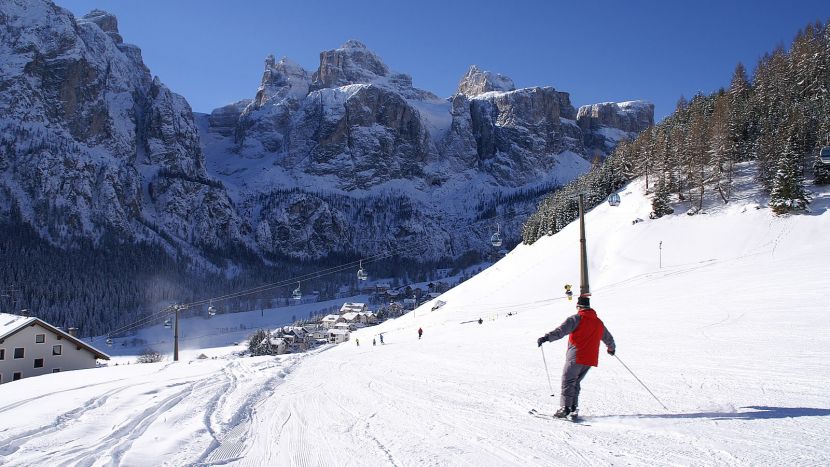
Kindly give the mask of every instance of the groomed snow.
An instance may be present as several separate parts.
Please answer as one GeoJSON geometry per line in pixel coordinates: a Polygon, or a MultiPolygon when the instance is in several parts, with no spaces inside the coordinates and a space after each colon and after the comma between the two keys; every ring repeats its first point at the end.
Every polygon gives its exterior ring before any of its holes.
{"type": "MultiPolygon", "coordinates": [[[[599,206],[586,215],[592,303],[617,340],[618,355],[668,408],[664,410],[614,358],[604,354],[584,382],[580,409],[589,427],[529,417],[529,408],[552,411],[559,399],[552,399],[536,338],[556,326],[575,309],[562,295],[565,282],[578,289],[578,226],[574,224],[530,246],[520,246],[495,265],[440,297],[447,304],[432,313],[430,302],[404,317],[353,333],[351,342],[301,355],[236,358],[228,347],[200,350],[211,358],[200,360],[189,354],[183,362],[132,365],[48,375],[0,385],[0,463],[11,465],[211,465],[830,465],[830,381],[828,310],[830,191],[816,191],[810,214],[776,217],[764,206],[764,198],[744,185],[733,204],[708,206],[706,213],[688,217],[683,213],[648,221],[649,202],[639,181],[621,191],[620,207],[599,206]],[[377,332],[384,332],[385,344],[370,345],[377,332]],[[662,268],[658,267],[658,244],[662,240],[662,268]]],[[[543,347],[557,396],[565,342],[559,341],[543,347]]],[[[742,183],[751,179],[750,167],[743,167],[742,183]]]]}

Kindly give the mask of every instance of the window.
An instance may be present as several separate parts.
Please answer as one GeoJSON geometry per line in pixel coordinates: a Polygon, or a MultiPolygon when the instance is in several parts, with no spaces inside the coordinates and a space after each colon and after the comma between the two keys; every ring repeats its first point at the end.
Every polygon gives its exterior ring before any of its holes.
{"type": "Polygon", "coordinates": [[[36,334],[35,338],[35,342],[38,343],[45,343],[45,334],[36,334]]]}
{"type": "Polygon", "coordinates": [[[60,345],[55,345],[53,346],[52,355],[62,355],[62,346],[60,345]]]}
{"type": "Polygon", "coordinates": [[[39,359],[34,359],[34,368],[42,368],[44,365],[44,359],[42,358],[37,358],[39,359]]]}
{"type": "Polygon", "coordinates": [[[14,353],[14,358],[16,359],[20,359],[24,358],[24,353],[25,349],[23,348],[15,348],[14,353]]]}
{"type": "Polygon", "coordinates": [[[14,372],[13,375],[13,381],[21,380],[22,376],[21,372],[14,372]]]}
{"type": "Polygon", "coordinates": [[[53,368],[52,373],[59,373],[61,370],[58,368],[54,369],[53,368]]]}
{"type": "Polygon", "coordinates": [[[0,360],[4,360],[5,358],[5,349],[0,349],[0,360]]]}

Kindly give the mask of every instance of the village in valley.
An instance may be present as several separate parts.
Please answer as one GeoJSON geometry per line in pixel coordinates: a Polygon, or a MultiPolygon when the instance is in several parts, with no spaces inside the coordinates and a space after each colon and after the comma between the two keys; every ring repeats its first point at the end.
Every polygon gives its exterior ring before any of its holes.
{"type": "MultiPolygon", "coordinates": [[[[371,305],[363,302],[346,302],[336,311],[323,315],[315,315],[307,320],[298,320],[291,324],[268,331],[261,331],[252,335],[249,341],[249,351],[251,355],[278,355],[305,351],[319,345],[344,343],[351,340],[351,333],[359,329],[376,325],[386,320],[398,317],[413,310],[427,301],[434,300],[449,288],[448,284],[439,281],[427,284],[425,289],[419,286],[406,286],[394,288],[385,283],[373,285],[362,290],[369,298],[371,305]]],[[[446,303],[437,299],[431,311],[437,310],[446,303]]],[[[384,343],[380,334],[373,338],[373,344],[384,343]]]]}
{"type": "MultiPolygon", "coordinates": [[[[164,320],[155,333],[140,328],[111,336],[80,339],[75,328],[63,329],[38,318],[29,316],[25,309],[18,314],[0,313],[0,384],[40,375],[74,370],[135,363],[150,363],[172,359],[173,335],[179,334],[182,348],[198,348],[205,343],[198,338],[231,339],[237,344],[247,344],[247,349],[240,351],[239,355],[278,355],[303,352],[322,345],[350,342],[352,332],[408,313],[427,301],[433,300],[451,287],[446,281],[435,281],[427,284],[417,284],[394,287],[386,282],[367,285],[356,291],[342,290],[338,295],[344,298],[363,297],[364,302],[345,302],[338,307],[335,301],[322,302],[329,306],[309,312],[308,319],[296,319],[296,314],[286,315],[296,307],[314,306],[319,296],[314,292],[298,297],[292,305],[260,310],[254,313],[229,313],[217,315],[212,306],[209,311],[190,310],[179,323],[179,330],[175,330],[175,322],[171,317],[164,320]],[[292,324],[273,327],[281,318],[292,324]],[[265,315],[275,313],[274,319],[265,315]],[[203,322],[199,317],[209,318],[203,322]]],[[[443,301],[437,300],[433,310],[443,305],[443,301]]],[[[374,343],[383,343],[378,334],[374,343]]]]}

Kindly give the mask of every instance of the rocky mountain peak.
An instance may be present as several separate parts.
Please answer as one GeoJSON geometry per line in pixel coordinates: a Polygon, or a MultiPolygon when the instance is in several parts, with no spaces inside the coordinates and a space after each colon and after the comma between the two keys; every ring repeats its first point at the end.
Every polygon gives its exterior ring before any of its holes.
{"type": "Polygon", "coordinates": [[[118,30],[117,18],[113,15],[103,10],[95,9],[83,16],[78,22],[87,22],[95,24],[103,31],[109,35],[117,44],[121,44],[123,40],[118,30]]]}
{"type": "Polygon", "coordinates": [[[280,101],[286,98],[300,99],[308,93],[310,81],[307,71],[295,62],[285,57],[276,62],[274,55],[269,55],[265,61],[265,70],[253,104],[257,108],[261,107],[266,102],[275,98],[280,101]]]}
{"type": "Polygon", "coordinates": [[[350,40],[337,49],[320,52],[320,64],[318,70],[312,75],[313,89],[329,88],[353,84],[364,84],[373,82],[390,75],[390,70],[380,57],[370,50],[362,43],[356,40],[350,40]]]}
{"type": "Polygon", "coordinates": [[[457,94],[462,94],[469,97],[473,97],[487,92],[496,91],[506,92],[515,90],[516,88],[512,79],[507,76],[500,74],[482,70],[475,65],[471,65],[469,69],[459,83],[457,91],[457,94]]]}

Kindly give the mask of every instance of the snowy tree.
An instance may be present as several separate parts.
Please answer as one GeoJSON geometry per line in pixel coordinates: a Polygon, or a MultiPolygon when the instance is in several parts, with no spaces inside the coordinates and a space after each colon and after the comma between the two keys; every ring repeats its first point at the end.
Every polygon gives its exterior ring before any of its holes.
{"type": "Polygon", "coordinates": [[[775,214],[781,214],[805,209],[809,203],[809,198],[804,183],[803,170],[801,164],[802,156],[799,152],[799,133],[797,118],[790,118],[791,123],[788,131],[789,135],[783,149],[778,158],[777,165],[777,170],[772,180],[772,187],[769,205],[775,214]]]}

